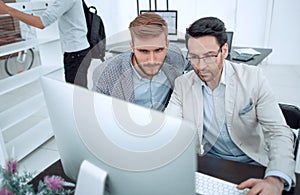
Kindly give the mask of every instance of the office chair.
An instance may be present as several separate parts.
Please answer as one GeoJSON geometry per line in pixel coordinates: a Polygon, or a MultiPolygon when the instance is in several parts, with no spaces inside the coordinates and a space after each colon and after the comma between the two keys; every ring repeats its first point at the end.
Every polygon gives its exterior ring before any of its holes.
{"type": "Polygon", "coordinates": [[[298,130],[297,135],[293,130],[294,140],[295,140],[294,145],[294,154],[296,159],[298,147],[299,142],[300,128],[300,110],[297,106],[286,104],[279,104],[279,105],[284,116],[287,124],[290,128],[297,130],[298,130]]]}

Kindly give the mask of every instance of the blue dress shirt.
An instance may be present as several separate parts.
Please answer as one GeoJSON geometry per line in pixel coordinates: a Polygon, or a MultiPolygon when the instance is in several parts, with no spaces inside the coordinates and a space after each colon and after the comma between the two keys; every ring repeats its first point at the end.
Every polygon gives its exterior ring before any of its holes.
{"type": "Polygon", "coordinates": [[[153,109],[158,110],[164,110],[166,103],[168,95],[169,94],[171,89],[171,85],[167,77],[164,72],[160,70],[157,75],[153,76],[151,80],[141,77],[132,65],[133,72],[132,75],[134,86],[135,103],[142,106],[153,109]]]}

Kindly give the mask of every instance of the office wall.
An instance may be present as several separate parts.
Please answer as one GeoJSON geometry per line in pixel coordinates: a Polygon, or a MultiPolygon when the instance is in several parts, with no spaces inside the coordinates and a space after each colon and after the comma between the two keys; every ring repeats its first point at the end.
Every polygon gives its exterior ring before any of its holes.
{"type": "MultiPolygon", "coordinates": [[[[218,16],[227,23],[228,29],[234,30],[235,23],[235,0],[228,0],[220,2],[219,0],[203,1],[205,0],[189,0],[188,3],[184,1],[178,0],[169,0],[169,9],[173,9],[178,10],[178,30],[184,34],[186,28],[194,21],[199,18],[205,16],[218,16]],[[226,9],[222,8],[226,7],[226,9]]],[[[132,0],[85,0],[88,5],[94,5],[98,10],[99,15],[103,18],[106,29],[106,33],[109,37],[113,36],[116,39],[120,38],[116,34],[126,31],[130,22],[137,16],[137,5],[136,1],[132,0]]],[[[149,1],[143,0],[139,0],[139,9],[142,10],[142,9],[147,10],[149,9],[149,1]]],[[[166,9],[166,0],[157,0],[157,8],[162,10],[166,9]]],[[[154,9],[154,1],[152,1],[152,9],[154,9]]],[[[108,40],[114,42],[115,40],[108,40]]]]}
{"type": "Polygon", "coordinates": [[[268,23],[270,19],[270,15],[271,13],[269,9],[272,5],[272,0],[256,0],[246,1],[241,0],[237,1],[236,18],[236,22],[234,40],[234,45],[242,46],[263,47],[267,47],[265,40],[265,34],[269,27],[268,23]]]}
{"type": "MultiPolygon", "coordinates": [[[[268,63],[275,64],[295,64],[300,65],[297,55],[300,51],[300,36],[296,36],[300,30],[299,20],[300,16],[300,0],[253,0],[249,1],[243,0],[212,0],[208,1],[204,0],[190,0],[186,1],[178,0],[169,0],[169,9],[174,9],[178,10],[179,19],[178,22],[179,31],[185,33],[185,28],[198,18],[205,16],[214,16],[218,17],[224,21],[228,30],[233,30],[234,34],[233,45],[238,46],[268,47],[274,49],[268,59],[268,63]]],[[[95,5],[103,19],[105,24],[109,43],[113,43],[128,38],[127,30],[129,24],[137,15],[137,8],[136,1],[132,0],[84,0],[89,4],[95,5]]],[[[149,9],[148,0],[139,0],[140,9],[149,9]]],[[[166,9],[166,0],[157,0],[157,9],[166,9]]],[[[154,0],[152,0],[152,9],[154,9],[154,0]]]]}
{"type": "Polygon", "coordinates": [[[134,0],[85,0],[85,1],[88,6],[92,5],[96,7],[98,11],[98,16],[99,14],[102,18],[105,26],[105,29],[107,37],[107,43],[113,43],[117,42],[121,40],[128,39],[128,34],[125,33],[128,31],[128,26],[130,22],[131,21],[137,16],[136,5],[136,1],[134,0]]]}
{"type": "Polygon", "coordinates": [[[193,22],[198,19],[202,17],[209,16],[216,16],[223,20],[226,23],[227,29],[234,30],[235,22],[235,11],[236,7],[235,0],[225,0],[227,1],[213,0],[208,1],[202,0],[192,0],[186,1],[174,0],[170,0],[169,3],[169,9],[173,9],[178,10],[178,26],[180,31],[185,32],[185,29],[193,22]],[[223,8],[226,7],[226,9],[223,8]]]}
{"type": "Polygon", "coordinates": [[[295,64],[300,66],[300,60],[299,56],[300,52],[300,21],[299,23],[300,15],[300,0],[274,0],[274,5],[270,31],[269,42],[270,47],[274,49],[270,57],[269,62],[272,64],[277,64],[284,65],[295,64]]]}

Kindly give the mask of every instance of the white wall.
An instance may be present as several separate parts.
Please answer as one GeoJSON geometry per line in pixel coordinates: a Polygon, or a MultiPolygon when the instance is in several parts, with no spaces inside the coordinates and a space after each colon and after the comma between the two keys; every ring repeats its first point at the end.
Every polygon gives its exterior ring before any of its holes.
{"type": "MultiPolygon", "coordinates": [[[[249,1],[245,0],[212,0],[208,1],[204,0],[189,0],[185,1],[179,0],[169,0],[169,9],[174,9],[178,10],[179,19],[178,20],[178,30],[184,33],[186,28],[197,19],[204,16],[214,16],[218,17],[224,21],[228,30],[233,30],[234,34],[233,45],[238,46],[266,47],[274,49],[272,53],[268,58],[268,62],[272,64],[279,64],[300,65],[297,55],[300,53],[300,36],[298,35],[300,31],[300,2],[299,0],[253,0],[249,1]]],[[[103,18],[109,43],[116,42],[129,37],[126,33],[129,24],[137,15],[136,1],[132,0],[86,0],[87,4],[96,6],[99,14],[103,18]]],[[[149,9],[148,0],[139,0],[140,4],[140,9],[149,9]]],[[[157,0],[158,9],[166,9],[166,0],[157,0]]],[[[152,9],[154,9],[154,0],[152,0],[152,9]]]]}
{"type": "Polygon", "coordinates": [[[105,26],[105,30],[107,38],[107,42],[110,43],[114,43],[124,39],[128,37],[126,33],[128,30],[129,23],[137,16],[136,6],[136,2],[132,0],[85,0],[88,6],[92,5],[96,7],[98,11],[98,15],[100,15],[103,21],[105,26]]]}
{"type": "Polygon", "coordinates": [[[274,2],[273,15],[271,23],[271,32],[269,38],[269,46],[274,49],[268,62],[274,64],[283,64],[281,65],[295,64],[300,65],[300,60],[299,56],[300,52],[300,1],[298,0],[275,0],[274,2]]]}
{"type": "Polygon", "coordinates": [[[272,0],[257,0],[245,1],[241,0],[237,2],[236,19],[236,23],[235,34],[234,36],[235,40],[234,45],[243,46],[262,47],[266,47],[265,42],[265,37],[266,25],[268,21],[270,13],[268,11],[268,7],[272,5],[272,0]]]}

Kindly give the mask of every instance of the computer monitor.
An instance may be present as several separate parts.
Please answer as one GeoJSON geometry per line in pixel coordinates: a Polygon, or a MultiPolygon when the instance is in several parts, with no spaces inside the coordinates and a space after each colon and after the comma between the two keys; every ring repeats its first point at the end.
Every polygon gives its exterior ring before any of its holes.
{"type": "MultiPolygon", "coordinates": [[[[178,195],[195,193],[195,180],[194,176],[196,169],[196,161],[195,130],[191,124],[178,118],[174,118],[163,113],[133,104],[101,94],[70,84],[47,77],[42,77],[41,81],[46,103],[62,163],[65,174],[76,181],[78,177],[80,166],[83,161],[87,161],[91,163],[108,174],[106,181],[106,194],[115,195],[124,194],[163,195],[167,194],[178,195]]],[[[99,183],[88,183],[89,187],[101,184],[99,183]]],[[[97,172],[91,171],[89,173],[91,176],[97,172]]]]}
{"type": "Polygon", "coordinates": [[[233,32],[231,31],[226,31],[227,37],[228,49],[228,53],[230,56],[232,46],[233,34],[233,32]]]}
{"type": "Polygon", "coordinates": [[[141,10],[140,13],[141,14],[148,12],[152,12],[157,14],[161,16],[166,22],[168,26],[168,35],[173,35],[177,36],[177,10],[141,10]]]}

